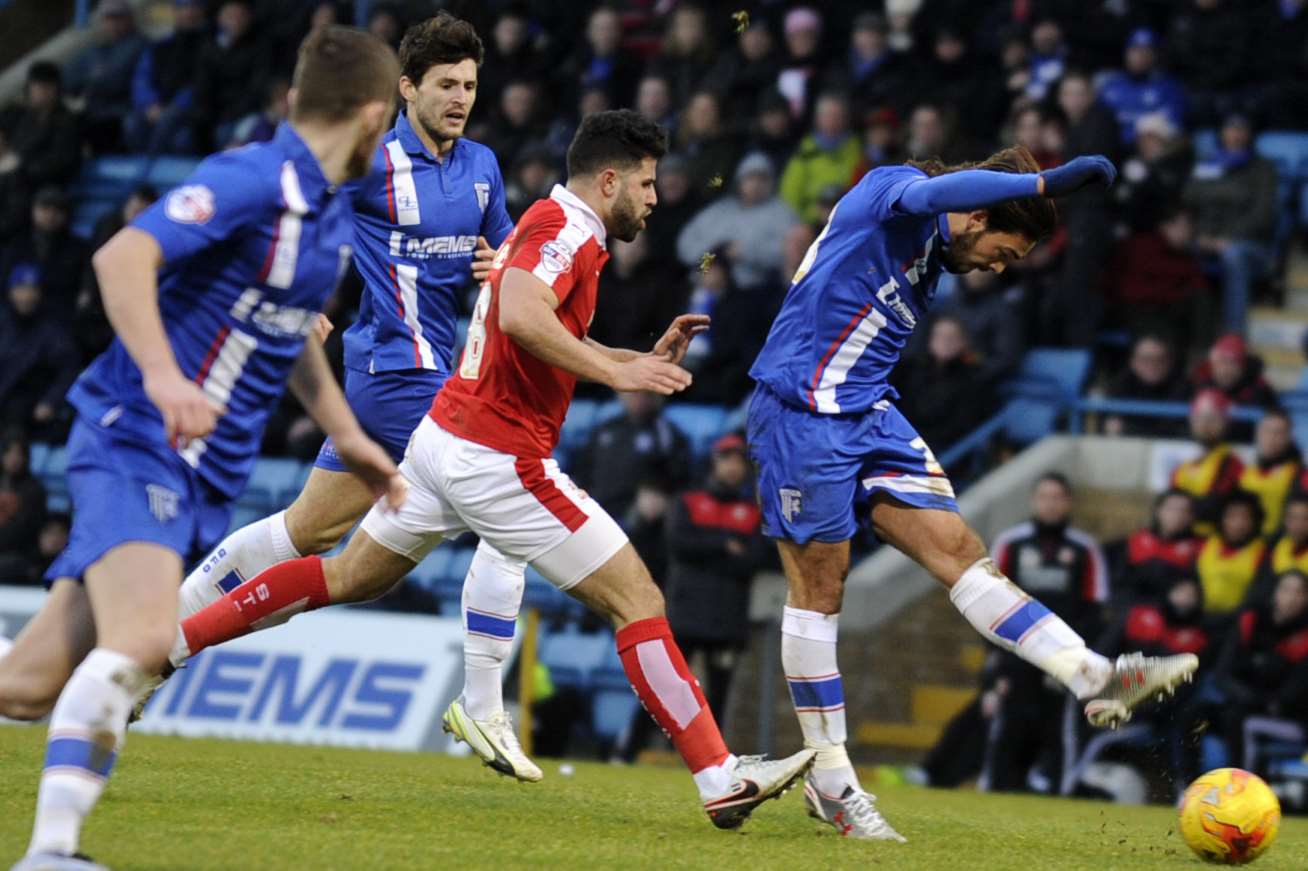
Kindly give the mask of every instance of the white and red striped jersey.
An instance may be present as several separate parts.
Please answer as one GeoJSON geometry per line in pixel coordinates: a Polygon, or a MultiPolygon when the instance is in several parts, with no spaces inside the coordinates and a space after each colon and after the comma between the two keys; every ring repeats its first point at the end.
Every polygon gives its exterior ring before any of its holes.
{"type": "Polygon", "coordinates": [[[475,307],[461,364],[436,396],[430,415],[441,427],[463,438],[521,458],[546,458],[553,452],[577,381],[573,374],[539,360],[499,330],[499,289],[503,274],[510,268],[524,269],[554,289],[560,304],[554,313],[567,330],[579,339],[584,338],[595,312],[599,275],[608,258],[603,222],[586,203],[562,186],[555,186],[549,198],[535,202],[526,212],[499,249],[475,307]]]}

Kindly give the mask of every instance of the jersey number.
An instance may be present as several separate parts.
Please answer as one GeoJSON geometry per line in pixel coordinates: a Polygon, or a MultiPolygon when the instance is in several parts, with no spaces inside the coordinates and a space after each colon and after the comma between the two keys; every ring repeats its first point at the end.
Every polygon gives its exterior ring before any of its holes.
{"type": "Polygon", "coordinates": [[[487,280],[482,286],[476,301],[468,329],[465,347],[460,367],[460,377],[469,380],[475,380],[479,378],[482,360],[486,345],[486,330],[485,321],[491,298],[491,284],[487,280]]]}

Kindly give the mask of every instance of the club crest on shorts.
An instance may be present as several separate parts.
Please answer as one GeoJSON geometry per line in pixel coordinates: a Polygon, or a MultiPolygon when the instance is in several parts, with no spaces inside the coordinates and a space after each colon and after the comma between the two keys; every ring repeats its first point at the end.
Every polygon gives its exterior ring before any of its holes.
{"type": "Polygon", "coordinates": [[[159,521],[165,523],[178,517],[179,499],[179,494],[163,486],[154,484],[147,484],[145,488],[151,513],[159,521]]]}
{"type": "Polygon", "coordinates": [[[801,491],[791,488],[780,488],[778,491],[781,503],[781,511],[787,522],[793,522],[795,518],[799,515],[802,509],[801,491]]]}

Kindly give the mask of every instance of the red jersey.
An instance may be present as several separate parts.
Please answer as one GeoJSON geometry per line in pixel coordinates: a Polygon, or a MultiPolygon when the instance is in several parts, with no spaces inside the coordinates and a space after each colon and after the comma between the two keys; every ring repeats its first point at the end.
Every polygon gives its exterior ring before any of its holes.
{"type": "Polygon", "coordinates": [[[567,189],[556,184],[549,198],[537,201],[524,214],[496,254],[489,277],[483,285],[474,310],[461,363],[434,400],[430,415],[439,426],[460,437],[520,458],[548,458],[555,447],[576,383],[575,375],[539,360],[504,334],[499,327],[499,291],[503,273],[514,267],[525,270],[551,287],[560,301],[555,314],[570,334],[584,339],[595,311],[599,275],[607,259],[604,225],[592,209],[567,189]]]}

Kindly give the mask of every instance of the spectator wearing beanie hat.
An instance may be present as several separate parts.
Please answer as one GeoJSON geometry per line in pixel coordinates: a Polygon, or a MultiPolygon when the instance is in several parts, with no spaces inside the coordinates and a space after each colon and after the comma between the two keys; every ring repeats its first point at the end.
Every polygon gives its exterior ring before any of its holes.
{"type": "Polygon", "coordinates": [[[1222,500],[1237,488],[1244,466],[1228,440],[1231,402],[1220,390],[1209,388],[1201,391],[1192,400],[1189,417],[1191,435],[1202,450],[1199,456],[1180,464],[1171,475],[1171,486],[1191,494],[1196,504],[1196,532],[1202,535],[1214,535],[1222,500]]]}

